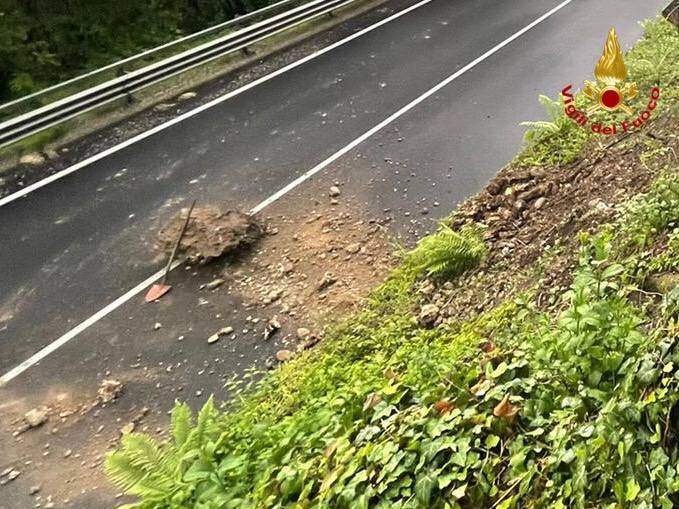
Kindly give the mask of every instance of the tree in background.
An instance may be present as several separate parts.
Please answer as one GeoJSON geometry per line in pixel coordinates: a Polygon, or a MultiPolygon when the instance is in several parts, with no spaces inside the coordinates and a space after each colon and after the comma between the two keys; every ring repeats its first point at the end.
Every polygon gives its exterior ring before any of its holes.
{"type": "Polygon", "coordinates": [[[197,31],[269,4],[275,0],[60,0],[0,0],[0,102],[19,97],[74,76],[192,32],[197,31]]]}

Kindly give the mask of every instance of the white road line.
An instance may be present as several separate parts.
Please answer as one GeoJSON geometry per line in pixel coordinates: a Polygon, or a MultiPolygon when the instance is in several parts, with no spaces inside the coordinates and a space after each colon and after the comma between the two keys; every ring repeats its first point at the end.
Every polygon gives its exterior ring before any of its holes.
{"type": "Polygon", "coordinates": [[[217,105],[310,61],[409,13],[414,10],[429,3],[434,0],[423,0],[411,6],[347,37],[260,78],[250,83],[170,120],[99,153],[94,155],[5,197],[0,199],[0,208],[34,191],[66,176],[78,170],[134,144],[217,105]]]}
{"type": "MultiPolygon", "coordinates": [[[[62,346],[95,323],[109,314],[151,285],[163,276],[165,269],[162,269],[151,276],[82,322],[65,334],[36,353],[29,358],[0,377],[0,387],[15,378],[29,368],[37,363],[62,346]]],[[[171,270],[182,264],[184,260],[177,260],[171,265],[171,270]]]]}
{"type": "Polygon", "coordinates": [[[272,195],[254,208],[252,213],[257,213],[286,194],[297,186],[335,161],[388,125],[436,93],[456,79],[506,46],[573,1],[574,0],[566,0],[514,34],[463,67],[420,96],[397,111],[332,155],[272,195]]]}
{"type": "MultiPolygon", "coordinates": [[[[444,87],[515,40],[572,2],[574,0],[566,0],[561,3],[503,41],[466,65],[411,102],[400,109],[335,153],[272,195],[253,208],[249,214],[256,214],[286,194],[379,131],[439,91],[444,87]]],[[[163,271],[159,271],[99,311],[70,331],[44,348],[0,378],[0,386],[4,385],[66,343],[83,331],[113,311],[138,294],[161,277],[163,271]]],[[[182,263],[181,259],[175,262],[172,269],[182,263]]]]}

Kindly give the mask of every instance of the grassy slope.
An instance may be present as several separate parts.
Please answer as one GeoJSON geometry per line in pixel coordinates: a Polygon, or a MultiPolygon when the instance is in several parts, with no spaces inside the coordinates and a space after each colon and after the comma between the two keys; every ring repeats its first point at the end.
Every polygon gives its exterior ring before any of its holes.
{"type": "MultiPolygon", "coordinates": [[[[679,350],[675,350],[679,289],[663,294],[650,292],[644,284],[651,272],[679,270],[679,183],[676,154],[632,137],[630,143],[646,143],[639,160],[657,177],[648,190],[625,205],[610,226],[579,234],[579,251],[563,254],[575,267],[569,277],[570,289],[546,305],[535,304],[545,259],[526,269],[527,278],[520,291],[482,313],[470,313],[463,322],[451,320],[432,329],[419,326],[416,317],[422,301],[418,289],[429,268],[437,288],[484,256],[472,229],[453,239],[447,230],[426,241],[372,293],[362,312],[330,330],[322,346],[304,353],[237,397],[227,411],[217,411],[210,402],[193,422],[187,407],[178,404],[173,416],[174,442],[160,447],[141,434],[125,437],[121,451],[107,458],[110,477],[130,493],[142,495],[141,507],[533,507],[672,507],[679,502],[679,474],[676,469],[679,414],[676,410],[679,350]]],[[[678,64],[667,56],[679,54],[679,33],[667,23],[656,23],[648,27],[648,37],[637,45],[626,62],[642,90],[660,79],[666,119],[679,101],[678,64]]],[[[594,149],[593,142],[570,124],[555,117],[554,124],[534,131],[527,149],[517,158],[516,166],[565,165],[594,149]]]]}

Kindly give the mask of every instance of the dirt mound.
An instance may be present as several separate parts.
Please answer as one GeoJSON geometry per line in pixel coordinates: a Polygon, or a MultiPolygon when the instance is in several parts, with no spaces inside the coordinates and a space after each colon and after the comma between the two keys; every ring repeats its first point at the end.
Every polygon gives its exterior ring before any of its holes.
{"type": "Polygon", "coordinates": [[[619,205],[637,194],[647,190],[649,184],[672,159],[679,148],[679,140],[671,135],[679,129],[679,117],[669,116],[656,121],[640,135],[621,139],[608,145],[594,146],[584,152],[584,157],[562,167],[524,168],[510,163],[477,195],[463,203],[451,220],[451,227],[458,229],[468,224],[481,223],[485,225],[484,239],[489,249],[489,254],[482,266],[438,288],[430,281],[423,282],[421,291],[427,303],[434,303],[441,310],[435,326],[444,321],[451,323],[470,318],[531,286],[535,277],[539,277],[541,290],[535,299],[538,305],[547,304],[553,291],[565,292],[569,286],[573,266],[577,263],[579,241],[576,232],[583,231],[593,232],[616,217],[619,205]],[[551,254],[542,261],[538,275],[532,267],[549,249],[551,254]],[[661,140],[663,149],[653,148],[656,140],[661,140]]]}
{"type": "MultiPolygon", "coordinates": [[[[256,242],[263,234],[263,228],[252,216],[233,210],[222,211],[216,207],[197,207],[192,211],[191,218],[179,248],[179,252],[183,254],[193,263],[205,263],[224,256],[236,254],[256,242]]],[[[166,226],[162,228],[159,234],[160,247],[169,253],[172,249],[184,224],[188,208],[173,217],[166,226]]]]}

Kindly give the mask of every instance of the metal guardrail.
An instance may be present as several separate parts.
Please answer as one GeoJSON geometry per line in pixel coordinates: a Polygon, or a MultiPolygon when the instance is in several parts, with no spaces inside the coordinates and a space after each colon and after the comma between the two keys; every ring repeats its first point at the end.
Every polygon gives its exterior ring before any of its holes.
{"type": "MultiPolygon", "coordinates": [[[[313,0],[302,5],[270,17],[246,27],[162,60],[20,115],[14,117],[0,123],[0,147],[6,146],[96,108],[125,97],[131,97],[131,94],[151,85],[228,54],[243,49],[252,44],[294,27],[356,1],[357,0],[313,0]]],[[[242,21],[244,16],[149,51],[155,51],[213,30],[222,29],[226,25],[242,21]]],[[[103,68],[37,93],[32,96],[57,88],[103,70],[103,68]]],[[[293,0],[284,0],[269,7],[278,7],[293,0]]],[[[29,98],[28,96],[3,106],[8,106],[29,98]]],[[[106,67],[112,68],[126,61],[121,61],[106,67]]],[[[262,10],[250,14],[260,14],[262,10]]]]}
{"type": "Polygon", "coordinates": [[[0,112],[10,109],[57,91],[79,82],[104,74],[108,71],[115,70],[121,70],[127,64],[146,59],[173,47],[181,45],[189,41],[225,30],[230,27],[240,25],[247,21],[261,16],[269,12],[277,10],[289,4],[300,3],[299,0],[282,0],[265,7],[234,18],[224,22],[174,40],[96,69],[10,101],[0,104],[0,112]]]}

